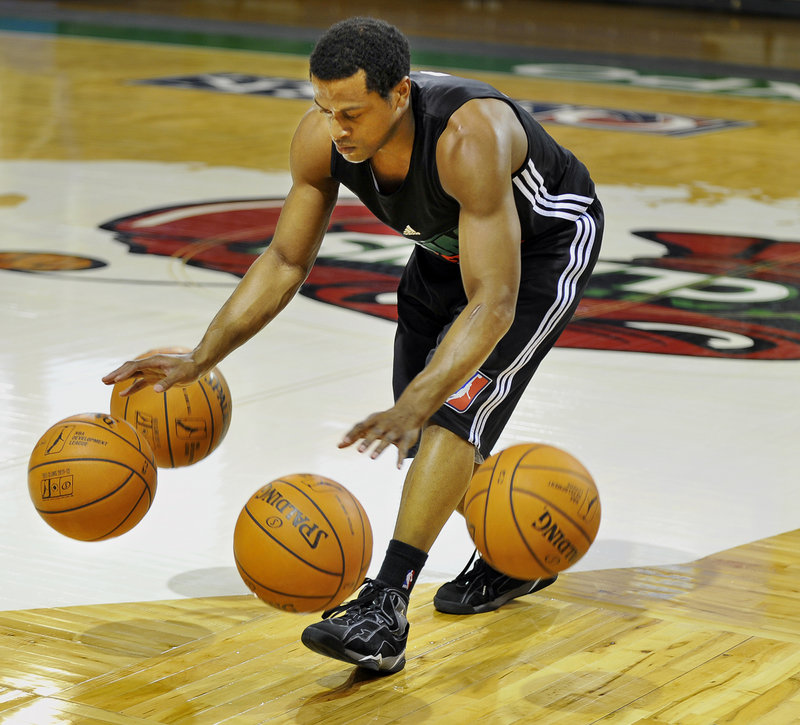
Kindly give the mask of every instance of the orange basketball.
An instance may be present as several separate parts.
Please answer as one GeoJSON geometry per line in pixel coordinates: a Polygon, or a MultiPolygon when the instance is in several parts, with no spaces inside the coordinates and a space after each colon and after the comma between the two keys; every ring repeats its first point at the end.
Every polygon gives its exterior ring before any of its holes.
{"type": "Polygon", "coordinates": [[[149,510],[156,490],[157,469],[153,453],[148,444],[127,422],[107,414],[85,413],[68,417],[49,428],[35,446],[29,459],[28,480],[30,496],[38,513],[53,529],[70,538],[86,541],[97,541],[121,535],[135,526],[149,510]]]}
{"type": "Polygon", "coordinates": [[[345,487],[330,479],[313,474],[292,474],[270,482],[253,494],[240,513],[234,529],[234,557],[239,572],[246,585],[264,602],[281,610],[293,612],[308,612],[328,609],[342,602],[362,584],[372,557],[372,532],[369,520],[359,501],[345,487]]]}
{"type": "MultiPolygon", "coordinates": [[[[112,389],[110,405],[111,414],[126,420],[145,437],[153,450],[159,467],[180,467],[190,465],[206,457],[217,448],[227,433],[231,419],[231,398],[228,384],[219,369],[215,368],[196,381],[186,386],[175,386],[161,393],[155,392],[151,386],[123,398],[118,394],[130,386],[131,380],[118,382],[112,389]]],[[[141,358],[157,353],[182,352],[186,350],[175,348],[147,352],[141,358]]]]}
{"type": "Polygon", "coordinates": [[[465,515],[469,532],[482,557],[494,568],[514,578],[528,580],[551,576],[575,564],[586,552],[595,539],[600,524],[601,510],[598,491],[592,477],[583,465],[570,454],[553,446],[531,443],[512,446],[488,458],[474,474],[465,499],[465,515]]]}

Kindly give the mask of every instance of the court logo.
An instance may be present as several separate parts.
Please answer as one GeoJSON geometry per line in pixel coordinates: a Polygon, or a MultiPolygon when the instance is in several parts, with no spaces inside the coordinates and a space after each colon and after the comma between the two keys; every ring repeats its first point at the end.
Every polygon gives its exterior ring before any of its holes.
{"type": "Polygon", "coordinates": [[[796,74],[785,73],[783,79],[767,79],[724,76],[694,76],[686,74],[664,74],[623,67],[594,64],[556,63],[529,63],[513,65],[513,72],[521,76],[569,81],[588,82],[684,92],[777,100],[800,101],[800,83],[796,83],[796,74]]]}
{"type": "Polygon", "coordinates": [[[1,251],[0,256],[0,270],[37,273],[48,272],[80,271],[105,267],[106,263],[100,260],[83,256],[46,252],[12,251],[1,251]]]}
{"type": "MultiPolygon", "coordinates": [[[[600,260],[577,312],[557,343],[561,347],[753,360],[800,360],[800,242],[796,241],[686,230],[631,230],[629,234],[658,243],[660,256],[600,260]]],[[[240,277],[272,239],[284,199],[263,198],[203,202],[148,210],[101,224],[133,253],[173,257],[192,265],[240,277]]],[[[376,219],[357,199],[341,199],[334,210],[319,258],[299,293],[323,303],[393,321],[397,318],[396,291],[399,278],[414,244],[376,219]]],[[[478,390],[467,390],[469,395],[450,404],[466,405],[478,390]]]]}
{"type": "MultiPolygon", "coordinates": [[[[613,130],[637,133],[676,136],[685,136],[753,125],[750,121],[744,121],[656,112],[562,103],[554,103],[523,99],[516,101],[540,123],[549,123],[598,130],[613,130]]],[[[170,76],[134,81],[139,84],[164,86],[172,88],[201,90],[240,95],[261,95],[279,99],[313,101],[313,91],[309,81],[286,78],[261,76],[250,74],[223,72],[213,72],[191,75],[170,76]]],[[[540,68],[540,66],[520,66],[520,68],[540,68]]],[[[447,75],[440,72],[433,75],[447,75]]]]}
{"type": "Polygon", "coordinates": [[[697,134],[756,125],[751,122],[707,117],[681,115],[672,113],[639,111],[573,104],[521,101],[520,104],[539,122],[543,124],[549,123],[593,130],[606,130],[655,135],[678,136],[692,136],[697,134]]]}

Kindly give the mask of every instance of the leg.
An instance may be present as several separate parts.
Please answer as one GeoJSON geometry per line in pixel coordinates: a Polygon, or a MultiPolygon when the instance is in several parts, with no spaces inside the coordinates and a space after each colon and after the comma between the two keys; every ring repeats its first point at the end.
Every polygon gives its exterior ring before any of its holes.
{"type": "MultiPolygon", "coordinates": [[[[514,326],[477,374],[478,384],[438,410],[424,431],[416,458],[407,475],[396,522],[394,543],[413,549],[423,558],[453,511],[462,503],[474,468],[476,448],[482,456],[488,455],[542,357],[553,344],[577,306],[599,249],[599,233],[594,247],[594,220],[581,218],[574,234],[568,229],[553,249],[530,246],[522,251],[525,284],[521,287],[514,326]]],[[[324,621],[307,627],[303,634],[302,643],[321,654],[382,672],[395,673],[404,667],[408,625],[407,617],[408,589],[384,583],[380,580],[367,583],[357,599],[323,614],[324,621]],[[342,616],[328,618],[335,611],[342,616]]],[[[398,289],[398,329],[395,341],[394,391],[396,397],[424,366],[465,301],[458,268],[414,250],[398,289]]],[[[442,611],[465,614],[491,610],[516,597],[541,589],[554,580],[519,582],[489,568],[480,558],[472,569],[439,589],[433,603],[442,611]]],[[[602,216],[597,204],[598,232],[602,230],[602,216]]]]}
{"type": "MultiPolygon", "coordinates": [[[[403,559],[398,570],[397,546],[415,547],[420,558],[424,556],[466,492],[474,468],[475,450],[471,444],[445,428],[431,424],[423,432],[418,452],[406,476],[394,534],[386,560],[375,581],[369,581],[356,599],[323,614],[323,621],[307,627],[302,636],[303,643],[318,653],[380,672],[391,673],[399,671],[405,665],[405,649],[408,633],[407,609],[409,590],[414,576],[408,577],[407,586],[401,584],[403,559]],[[331,618],[334,612],[342,616],[331,618]]],[[[419,562],[413,566],[413,576],[421,566],[419,562]]]]}
{"type": "MultiPolygon", "coordinates": [[[[477,551],[475,551],[463,571],[453,580],[441,586],[435,594],[433,602],[436,609],[449,614],[472,614],[491,611],[518,597],[538,591],[555,582],[557,577],[527,581],[523,581],[511,578],[492,568],[480,558],[476,559],[477,551]]],[[[459,514],[464,515],[465,496],[462,496],[455,509],[459,514]]],[[[473,476],[480,464],[473,463],[473,476]]]]}
{"type": "MultiPolygon", "coordinates": [[[[484,455],[488,455],[540,362],[554,344],[576,309],[598,255],[603,223],[601,206],[596,202],[590,213],[578,219],[574,231],[566,227],[549,252],[545,244],[541,254],[536,247],[530,248],[530,257],[523,252],[523,278],[514,325],[481,368],[484,377],[492,382],[478,392],[478,396],[467,404],[467,411],[478,409],[477,413],[467,418],[461,428],[457,427],[459,419],[444,407],[431,417],[433,422],[447,425],[442,416],[447,415],[454,430],[462,430],[484,455]]],[[[513,579],[493,569],[480,558],[471,569],[475,554],[464,569],[453,581],[441,586],[434,598],[434,605],[440,611],[453,614],[468,614],[490,611],[517,597],[537,591],[553,583],[557,577],[527,581],[513,579]]],[[[463,498],[456,510],[463,514],[463,498]]]]}
{"type": "MultiPolygon", "coordinates": [[[[463,517],[464,513],[466,495],[466,491],[465,494],[461,499],[457,505],[455,511],[463,517]]],[[[480,463],[474,462],[471,476],[474,476],[480,466],[480,463]]]]}
{"type": "Polygon", "coordinates": [[[474,470],[475,452],[474,446],[446,428],[430,424],[423,433],[418,451],[406,476],[394,533],[394,538],[424,551],[428,551],[446,522],[462,501],[474,470]]]}

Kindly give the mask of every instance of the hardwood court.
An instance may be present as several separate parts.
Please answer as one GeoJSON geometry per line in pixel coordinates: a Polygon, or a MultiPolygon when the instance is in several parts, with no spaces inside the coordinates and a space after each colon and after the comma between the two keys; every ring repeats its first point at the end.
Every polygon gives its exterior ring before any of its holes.
{"type": "Polygon", "coordinates": [[[793,723],[800,713],[800,612],[797,588],[799,532],[792,532],[681,566],[566,574],[543,596],[531,596],[494,612],[465,619],[435,612],[429,602],[435,585],[418,586],[409,615],[413,627],[404,671],[381,679],[334,661],[311,661],[298,638],[309,617],[277,613],[249,597],[226,597],[132,604],[96,605],[0,613],[0,651],[8,662],[2,677],[0,715],[9,723],[67,722],[127,725],[138,723],[366,723],[370,722],[607,723],[793,723]]]}
{"type": "MultiPolygon", "coordinates": [[[[254,23],[288,28],[280,42],[300,43],[343,15],[379,12],[419,39],[426,65],[457,69],[464,43],[490,42],[493,55],[463,74],[485,78],[515,97],[743,122],[720,132],[681,138],[552,124],[550,131],[587,161],[610,203],[609,253],[641,253],[624,231],[695,228],[704,232],[797,242],[800,128],[796,101],[764,97],[755,80],[749,94],[515,75],[495,67],[502,43],[512,56],[624,65],[626,55],[654,73],[686,73],[767,78],[791,86],[800,67],[799,21],[557,2],[411,3],[380,9],[369,3],[194,1],[76,2],[0,2],[0,16],[29,22],[0,26],[0,138],[1,252],[60,251],[110,262],[93,277],[0,270],[0,302],[8,343],[0,351],[3,510],[0,556],[7,605],[0,612],[0,723],[66,723],[468,723],[607,723],[785,725],[800,722],[800,571],[797,485],[797,361],[698,360],[623,352],[554,353],[534,397],[522,404],[505,442],[544,437],[564,443],[591,464],[605,504],[600,535],[583,563],[549,588],[487,615],[462,618],[437,613],[430,604],[437,582],[418,584],[411,602],[408,665],[397,675],[379,679],[311,653],[298,642],[301,630],[316,617],[278,613],[230,584],[230,529],[243,501],[267,476],[308,465],[356,486],[373,519],[376,563],[384,549],[397,482],[381,462],[370,468],[327,453],[339,431],[383,395],[391,336],[385,321],[331,317],[319,303],[300,298],[269,336],[223,364],[234,400],[233,424],[223,447],[209,462],[161,476],[157,506],[123,541],[80,547],[49,533],[22,492],[30,445],[56,417],[106,403],[98,378],[145,342],[191,343],[229,292],[234,278],[188,263],[197,250],[181,247],[164,265],[129,253],[98,224],[175,203],[254,198],[284,193],[288,142],[308,102],[147,84],[141,80],[223,73],[305,80],[305,53],[248,48],[254,23]],[[171,583],[187,572],[203,574],[203,586],[225,595],[183,595],[171,583]],[[359,389],[341,388],[356,375],[359,389]],[[292,415],[313,406],[316,416],[292,415]]],[[[432,580],[456,574],[468,555],[463,527],[455,526],[432,553],[432,580]]],[[[723,260],[729,286],[755,272],[792,273],[799,255],[723,260]]],[[[671,293],[668,288],[595,303],[608,311],[671,293]]],[[[714,279],[692,287],[689,301],[714,289],[714,279]]],[[[762,309],[764,320],[788,313],[762,309]]]]}

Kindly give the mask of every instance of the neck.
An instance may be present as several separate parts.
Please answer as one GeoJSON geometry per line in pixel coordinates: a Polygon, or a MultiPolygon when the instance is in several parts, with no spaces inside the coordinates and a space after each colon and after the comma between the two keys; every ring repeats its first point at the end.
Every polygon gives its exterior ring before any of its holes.
{"type": "Polygon", "coordinates": [[[389,193],[400,186],[408,173],[413,149],[415,128],[414,116],[410,106],[393,130],[391,135],[376,154],[369,160],[376,179],[382,191],[389,193]]]}

